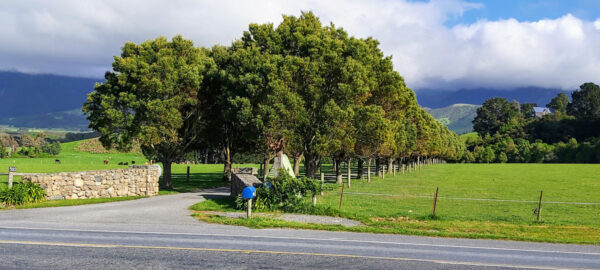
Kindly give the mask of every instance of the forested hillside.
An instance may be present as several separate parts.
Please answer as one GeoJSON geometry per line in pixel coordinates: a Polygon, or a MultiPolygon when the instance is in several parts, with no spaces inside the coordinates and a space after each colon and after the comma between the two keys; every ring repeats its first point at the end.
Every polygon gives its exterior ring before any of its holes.
{"type": "Polygon", "coordinates": [[[473,131],[472,122],[476,115],[476,111],[479,105],[465,104],[454,104],[448,107],[433,109],[427,109],[430,114],[436,119],[445,125],[451,130],[458,134],[464,134],[473,131]]]}

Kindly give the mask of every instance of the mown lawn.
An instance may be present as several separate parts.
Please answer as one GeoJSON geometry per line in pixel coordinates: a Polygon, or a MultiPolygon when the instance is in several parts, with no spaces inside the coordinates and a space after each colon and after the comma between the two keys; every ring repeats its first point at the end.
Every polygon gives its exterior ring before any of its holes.
{"type": "MultiPolygon", "coordinates": [[[[405,234],[523,240],[533,241],[600,244],[600,205],[553,204],[549,202],[571,202],[600,203],[600,165],[574,164],[445,164],[425,167],[419,171],[394,177],[374,178],[370,184],[363,180],[353,180],[351,188],[345,188],[341,211],[342,216],[362,221],[366,226],[358,228],[346,228],[322,226],[309,226],[285,225],[291,227],[405,234]],[[533,211],[537,207],[540,191],[544,190],[540,223],[533,211]],[[434,191],[439,186],[439,196],[435,218],[431,216],[434,191]]],[[[227,220],[198,213],[198,218],[206,221],[260,227],[283,227],[282,222],[266,221],[262,222],[239,220],[227,220]]],[[[318,199],[318,204],[327,207],[339,208],[340,187],[333,184],[326,184],[331,189],[318,199]]],[[[191,209],[202,211],[204,207],[215,209],[215,202],[225,206],[230,205],[220,200],[197,205],[191,209]]]]}

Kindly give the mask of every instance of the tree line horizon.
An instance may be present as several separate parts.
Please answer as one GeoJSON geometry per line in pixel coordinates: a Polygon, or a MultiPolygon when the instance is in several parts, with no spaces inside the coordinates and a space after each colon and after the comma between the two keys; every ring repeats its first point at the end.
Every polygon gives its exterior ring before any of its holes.
{"type": "Polygon", "coordinates": [[[560,93],[549,102],[546,107],[553,109],[554,113],[539,118],[533,117],[530,112],[538,104],[530,103],[519,104],[516,100],[511,102],[504,98],[491,98],[485,101],[481,107],[477,109],[477,115],[473,121],[473,127],[478,136],[466,138],[466,150],[461,161],[486,163],[493,162],[544,162],[567,163],[600,163],[600,86],[591,82],[587,82],[571,93],[571,100],[566,93],[560,93]]]}
{"type": "Polygon", "coordinates": [[[169,40],[161,37],[138,44],[128,42],[122,47],[121,56],[115,56],[111,71],[105,73],[105,82],[97,84],[82,107],[92,129],[101,133],[100,140],[104,146],[127,150],[137,141],[146,156],[163,163],[165,188],[171,188],[171,163],[179,161],[186,153],[209,147],[223,150],[225,156],[224,179],[231,180],[232,157],[237,153],[250,153],[263,156],[266,171],[275,154],[269,149],[268,141],[285,137],[287,146],[285,152],[295,160],[296,170],[303,159],[306,176],[313,178],[324,158],[331,158],[336,164],[356,158],[360,163],[374,159],[379,163],[405,159],[440,158],[453,161],[460,160],[464,151],[464,144],[457,135],[436,120],[417,104],[415,93],[407,87],[401,75],[394,71],[391,59],[380,50],[378,41],[372,38],[355,38],[333,24],[325,25],[311,12],[303,12],[299,17],[284,15],[281,24],[250,24],[247,30],[229,46],[195,47],[192,41],[177,36],[169,40]]]}

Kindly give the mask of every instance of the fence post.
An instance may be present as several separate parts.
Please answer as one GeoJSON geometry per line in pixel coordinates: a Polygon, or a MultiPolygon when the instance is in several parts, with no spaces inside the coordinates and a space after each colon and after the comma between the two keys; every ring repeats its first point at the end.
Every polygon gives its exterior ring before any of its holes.
{"type": "Polygon", "coordinates": [[[369,157],[367,168],[367,182],[370,183],[371,181],[371,160],[369,157]]]}
{"type": "Polygon", "coordinates": [[[342,184],[341,192],[340,194],[340,198],[338,210],[341,210],[342,201],[343,197],[344,189],[344,185],[342,184]]]}
{"type": "Polygon", "coordinates": [[[540,196],[538,205],[537,218],[537,222],[541,221],[540,220],[541,214],[541,206],[542,200],[543,190],[540,191],[540,196]]]}
{"type": "MultiPolygon", "coordinates": [[[[323,172],[322,173],[322,169],[320,174],[321,178],[321,185],[323,185],[325,181],[325,176],[323,172]]],[[[321,191],[321,195],[324,195],[324,191],[321,191]]]]}
{"type": "Polygon", "coordinates": [[[439,187],[436,187],[436,191],[434,197],[433,204],[432,217],[435,217],[436,209],[437,200],[439,187]]]}
{"type": "Polygon", "coordinates": [[[247,218],[251,218],[251,214],[253,213],[251,213],[252,203],[252,199],[249,199],[247,202],[247,218]]]}
{"type": "Polygon", "coordinates": [[[190,180],[190,167],[188,164],[187,169],[186,181],[189,182],[190,180]]]}
{"type": "Polygon", "coordinates": [[[8,175],[8,188],[11,188],[13,185],[13,177],[14,173],[13,172],[9,172],[8,175]]]}
{"type": "Polygon", "coordinates": [[[351,159],[348,159],[347,164],[347,172],[348,188],[352,187],[351,186],[351,159]]]}

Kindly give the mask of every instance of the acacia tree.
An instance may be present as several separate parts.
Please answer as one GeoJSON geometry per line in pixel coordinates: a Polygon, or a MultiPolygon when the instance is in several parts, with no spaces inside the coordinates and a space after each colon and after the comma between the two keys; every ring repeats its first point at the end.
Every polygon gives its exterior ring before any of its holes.
{"type": "Polygon", "coordinates": [[[171,172],[171,164],[179,158],[195,144],[205,124],[201,108],[206,104],[204,84],[205,75],[214,71],[214,63],[205,50],[195,47],[191,41],[176,36],[170,42],[162,37],[137,44],[129,42],[124,45],[120,56],[114,57],[113,70],[105,73],[105,82],[96,84],[94,91],[88,95],[88,99],[82,108],[90,123],[89,127],[101,133],[100,140],[105,148],[115,147],[121,150],[130,150],[134,142],[139,142],[145,155],[149,157],[154,157],[164,165],[163,186],[172,189],[171,172]]]}

